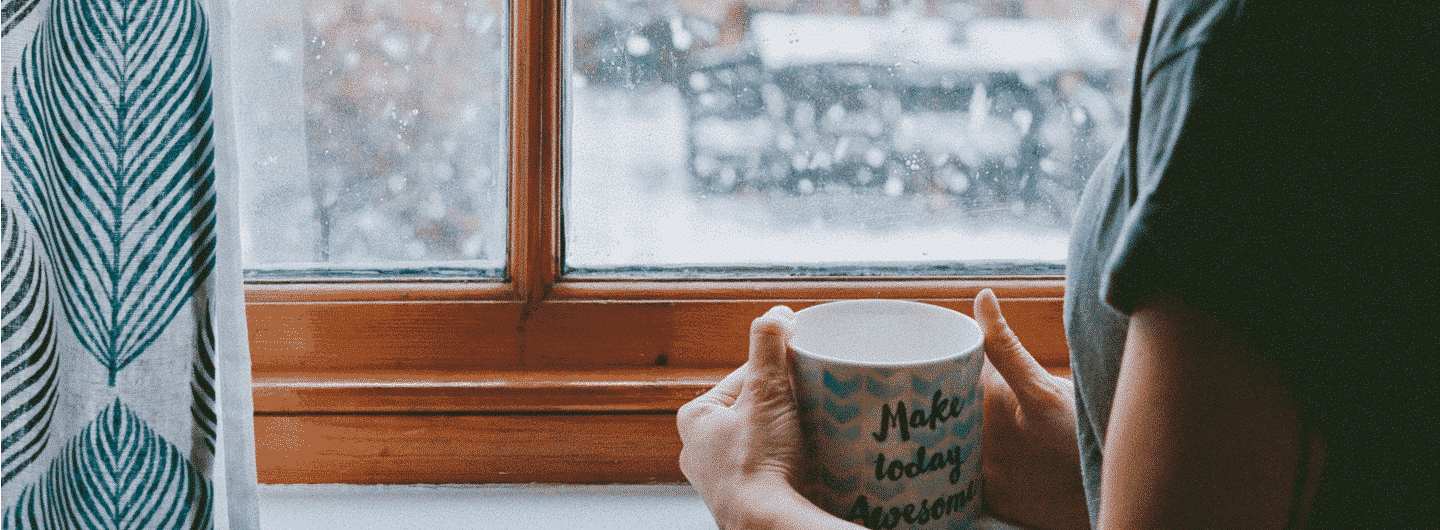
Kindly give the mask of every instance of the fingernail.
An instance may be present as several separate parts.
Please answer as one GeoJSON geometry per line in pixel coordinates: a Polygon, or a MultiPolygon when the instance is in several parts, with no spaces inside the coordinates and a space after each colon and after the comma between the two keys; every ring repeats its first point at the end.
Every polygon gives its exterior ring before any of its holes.
{"type": "Polygon", "coordinates": [[[783,316],[788,319],[792,319],[794,315],[794,311],[787,306],[780,305],[773,307],[767,311],[767,315],[783,316]]]}

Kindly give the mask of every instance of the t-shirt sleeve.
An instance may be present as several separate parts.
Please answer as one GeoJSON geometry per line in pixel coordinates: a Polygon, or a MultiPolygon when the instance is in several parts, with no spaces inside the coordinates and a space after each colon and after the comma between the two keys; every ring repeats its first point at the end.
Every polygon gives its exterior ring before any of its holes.
{"type": "Polygon", "coordinates": [[[1101,277],[1101,294],[1112,308],[1129,315],[1145,294],[1159,288],[1226,325],[1280,366],[1308,424],[1317,426],[1328,444],[1322,485],[1312,518],[1354,527],[1352,506],[1363,506],[1367,526],[1420,527],[1433,496],[1409,486],[1432,480],[1437,444],[1436,323],[1436,187],[1440,110],[1433,83],[1440,75],[1435,15],[1404,4],[1349,6],[1291,3],[1271,9],[1250,1],[1244,11],[1212,32],[1207,41],[1153,59],[1143,74],[1132,146],[1136,157],[1129,175],[1130,207],[1101,277]]]}
{"type": "Polygon", "coordinates": [[[1401,367],[1417,368],[1414,354],[1397,360],[1393,350],[1371,359],[1357,359],[1356,346],[1383,348],[1425,347],[1415,319],[1433,318],[1433,286],[1416,286],[1413,277],[1434,275],[1435,157],[1428,153],[1437,143],[1436,98],[1429,87],[1436,71],[1433,22],[1416,22],[1401,12],[1327,7],[1310,12],[1252,9],[1217,27],[1205,42],[1154,57],[1144,75],[1132,174],[1132,204],[1102,277],[1101,292],[1110,306],[1127,315],[1150,290],[1162,289],[1224,323],[1280,363],[1304,391],[1320,393],[1323,386],[1387,377],[1401,367]]]}

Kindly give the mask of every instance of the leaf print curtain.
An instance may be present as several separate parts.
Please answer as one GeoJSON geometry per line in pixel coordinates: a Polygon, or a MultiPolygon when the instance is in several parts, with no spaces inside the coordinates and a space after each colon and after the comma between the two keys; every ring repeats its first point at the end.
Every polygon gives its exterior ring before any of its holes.
{"type": "Polygon", "coordinates": [[[225,74],[225,4],[205,5],[199,0],[6,0],[3,9],[3,194],[0,198],[3,263],[3,528],[258,528],[249,365],[239,264],[229,82],[225,74]]]}

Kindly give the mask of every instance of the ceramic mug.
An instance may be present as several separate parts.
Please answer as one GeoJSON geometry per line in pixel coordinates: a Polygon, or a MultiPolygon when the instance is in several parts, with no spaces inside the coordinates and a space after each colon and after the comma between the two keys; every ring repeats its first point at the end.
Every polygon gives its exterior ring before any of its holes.
{"type": "Polygon", "coordinates": [[[980,513],[983,392],[979,379],[983,363],[983,333],[974,319],[955,311],[928,304],[894,300],[853,300],[816,305],[796,313],[796,332],[791,341],[795,396],[799,407],[808,462],[801,493],[827,512],[869,528],[968,529],[980,513]]]}

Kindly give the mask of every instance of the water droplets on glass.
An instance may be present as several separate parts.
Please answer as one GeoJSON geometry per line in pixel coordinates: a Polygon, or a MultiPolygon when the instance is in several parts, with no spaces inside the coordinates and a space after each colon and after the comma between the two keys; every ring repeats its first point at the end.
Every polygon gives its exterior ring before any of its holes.
{"type": "Polygon", "coordinates": [[[1060,272],[1071,217],[1086,179],[1104,152],[1122,134],[1129,62],[1139,18],[1133,9],[1108,3],[1070,2],[1032,10],[997,2],[858,3],[769,1],[673,2],[662,0],[578,0],[572,3],[573,72],[569,75],[565,223],[567,265],[580,274],[687,274],[699,270],[868,271],[871,264],[901,265],[886,270],[937,273],[1060,272]]]}
{"type": "Polygon", "coordinates": [[[397,271],[498,277],[503,268],[506,243],[505,186],[505,145],[508,41],[503,29],[504,5],[495,1],[243,0],[238,30],[261,44],[238,52],[237,62],[239,139],[244,263],[251,277],[382,274],[397,271]]]}

